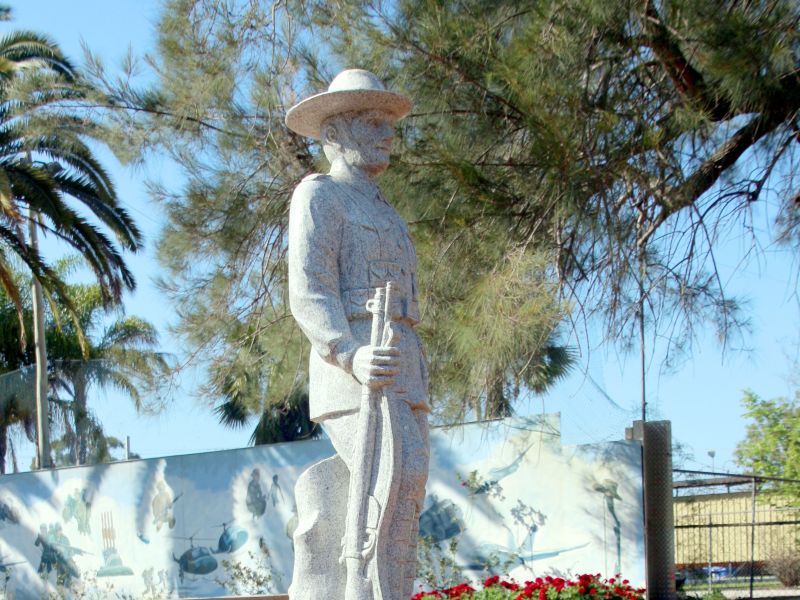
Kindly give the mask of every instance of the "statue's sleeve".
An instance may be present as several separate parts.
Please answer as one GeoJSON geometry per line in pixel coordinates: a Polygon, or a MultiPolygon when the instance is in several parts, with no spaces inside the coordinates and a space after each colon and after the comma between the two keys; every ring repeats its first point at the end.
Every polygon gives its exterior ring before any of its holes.
{"type": "Polygon", "coordinates": [[[352,335],[340,296],[339,258],[344,219],[343,208],[335,194],[326,194],[325,182],[306,179],[298,185],[293,194],[290,209],[288,237],[288,267],[290,308],[295,319],[310,341],[314,350],[327,362],[338,365],[351,374],[353,357],[358,346],[352,335]]]}

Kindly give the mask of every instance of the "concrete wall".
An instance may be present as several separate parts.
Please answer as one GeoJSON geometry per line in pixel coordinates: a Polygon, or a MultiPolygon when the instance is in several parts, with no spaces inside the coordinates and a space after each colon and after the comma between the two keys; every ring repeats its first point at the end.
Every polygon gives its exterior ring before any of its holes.
{"type": "MultiPolygon", "coordinates": [[[[293,557],[291,535],[296,522],[293,483],[304,469],[333,452],[327,439],[218,452],[4,476],[0,480],[0,571],[0,598],[37,599],[58,588],[65,597],[191,598],[284,593],[290,583],[293,557]]],[[[644,581],[643,519],[640,445],[636,441],[567,447],[561,446],[558,415],[529,420],[513,419],[434,430],[431,437],[432,457],[428,494],[421,520],[422,579],[433,584],[450,576],[479,577],[492,570],[522,580],[545,573],[620,572],[637,584],[644,581]]]]}

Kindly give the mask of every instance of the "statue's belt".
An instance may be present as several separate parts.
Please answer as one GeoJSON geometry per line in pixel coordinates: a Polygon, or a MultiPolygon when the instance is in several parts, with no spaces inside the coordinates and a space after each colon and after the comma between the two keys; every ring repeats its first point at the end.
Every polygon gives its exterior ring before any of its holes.
{"type": "MultiPolygon", "coordinates": [[[[357,288],[341,291],[341,298],[347,319],[352,320],[372,318],[372,314],[366,309],[367,301],[374,297],[375,288],[357,288]]],[[[413,325],[419,324],[419,310],[417,301],[408,298],[407,294],[399,288],[392,298],[390,310],[392,321],[403,321],[413,325]]]]}

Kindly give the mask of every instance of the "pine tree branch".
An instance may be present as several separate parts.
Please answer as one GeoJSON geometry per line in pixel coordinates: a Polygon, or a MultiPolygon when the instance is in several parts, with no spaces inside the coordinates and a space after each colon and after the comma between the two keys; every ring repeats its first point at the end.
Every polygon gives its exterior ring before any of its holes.
{"type": "Polygon", "coordinates": [[[138,113],[143,113],[186,121],[207,129],[233,137],[241,138],[245,138],[246,136],[225,129],[217,126],[205,120],[186,115],[181,115],[171,111],[141,106],[137,106],[127,103],[119,103],[97,104],[89,105],[85,104],[80,107],[85,108],[97,108],[109,110],[120,110],[138,113]]]}
{"type": "Polygon", "coordinates": [[[661,204],[661,209],[648,228],[636,241],[641,248],[670,215],[694,204],[699,198],[715,184],[724,171],[734,165],[744,152],[766,135],[774,131],[785,120],[786,116],[774,113],[766,113],[754,118],[718,148],[716,152],[700,165],[682,186],[663,196],[664,200],[661,204]]]}
{"type": "Polygon", "coordinates": [[[646,35],[641,41],[651,48],[675,86],[680,95],[687,98],[701,108],[712,121],[722,121],[732,116],[732,108],[729,102],[722,97],[711,94],[701,72],[696,69],[684,55],[677,40],[669,31],[658,13],[653,1],[649,0],[646,5],[644,17],[642,23],[646,35]]]}
{"type": "Polygon", "coordinates": [[[506,98],[490,90],[482,83],[463,69],[463,65],[458,61],[446,56],[441,55],[426,48],[418,41],[413,39],[400,29],[393,23],[387,19],[383,19],[383,23],[387,26],[400,44],[404,45],[406,50],[410,50],[415,52],[434,62],[452,70],[459,75],[464,82],[474,86],[482,92],[486,98],[492,98],[502,105],[505,106],[519,117],[524,117],[523,111],[506,98]]]}

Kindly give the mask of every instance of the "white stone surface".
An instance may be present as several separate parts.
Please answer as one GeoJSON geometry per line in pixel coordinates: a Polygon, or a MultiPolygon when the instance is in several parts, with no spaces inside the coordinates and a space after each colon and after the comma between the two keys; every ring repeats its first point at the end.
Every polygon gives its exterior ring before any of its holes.
{"type": "MultiPolygon", "coordinates": [[[[308,487],[294,485],[309,466],[336,455],[330,440],[322,439],[217,452],[2,476],[0,480],[0,563],[7,566],[7,595],[20,600],[39,600],[55,590],[58,569],[39,574],[43,549],[34,543],[41,527],[60,523],[75,552],[71,558],[81,575],[72,580],[74,593],[103,598],[119,595],[144,598],[155,588],[158,597],[222,597],[231,591],[237,564],[272,578],[266,593],[285,593],[291,581],[293,560],[292,534],[299,528],[296,504],[308,501],[308,487]],[[112,513],[118,556],[135,574],[97,577],[104,568],[103,519],[112,513]],[[162,479],[173,492],[175,527],[157,526],[152,505],[162,479]],[[251,510],[249,484],[256,469],[264,481],[283,488],[282,494],[268,494],[265,514],[251,510]],[[91,498],[88,528],[72,504],[75,498],[91,498]]],[[[430,542],[422,550],[418,582],[441,588],[442,579],[433,580],[430,570],[453,557],[467,580],[485,580],[487,555],[494,557],[495,573],[525,581],[550,571],[613,574],[619,570],[638,587],[644,583],[644,545],[640,446],[635,443],[614,442],[580,447],[561,446],[557,415],[476,423],[432,431],[430,473],[419,529],[430,542]],[[449,547],[458,547],[455,558],[449,547]]],[[[319,486],[312,488],[326,510],[338,496],[319,486]]],[[[347,469],[343,467],[329,479],[346,490],[347,469]]]]}
{"type": "Polygon", "coordinates": [[[388,167],[395,120],[410,110],[409,100],[386,89],[373,74],[360,70],[348,70],[335,77],[328,91],[311,97],[289,110],[286,125],[302,134],[320,138],[331,165],[330,173],[309,175],[296,188],[291,202],[289,230],[289,294],[292,313],[311,343],[309,391],[311,418],[323,424],[337,451],[337,458],[312,466],[297,484],[299,526],[294,535],[296,556],[290,596],[294,600],[320,597],[353,600],[404,600],[411,597],[416,566],[417,530],[428,472],[427,371],[416,326],[419,321],[415,252],[406,224],[381,193],[373,178],[388,167]],[[389,326],[373,328],[373,316],[366,304],[389,283],[391,300],[382,306],[389,326]]]}

